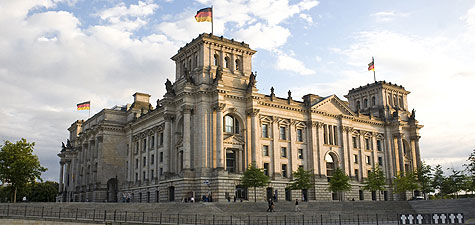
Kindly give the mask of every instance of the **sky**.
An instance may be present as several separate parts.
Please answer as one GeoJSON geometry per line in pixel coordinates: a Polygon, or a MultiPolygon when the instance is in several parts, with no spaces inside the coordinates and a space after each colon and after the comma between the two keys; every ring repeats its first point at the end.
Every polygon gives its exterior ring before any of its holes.
{"type": "Polygon", "coordinates": [[[268,94],[273,85],[277,96],[287,97],[287,91],[291,89],[294,100],[310,93],[326,96],[333,94],[344,100],[349,89],[374,82],[372,72],[367,72],[367,64],[375,57],[376,78],[401,85],[411,92],[408,97],[409,108],[417,111],[416,119],[422,124],[420,144],[422,159],[429,164],[460,168],[475,147],[475,107],[473,103],[475,80],[475,0],[410,0],[390,1],[368,0],[180,0],[1,0],[0,6],[0,141],[16,141],[23,138],[36,143],[34,152],[48,171],[42,175],[45,180],[59,180],[59,159],[57,155],[69,135],[67,129],[75,120],[88,118],[88,111],[76,111],[76,103],[91,100],[91,116],[103,109],[132,102],[135,91],[152,94],[151,103],[164,96],[166,79],[174,80],[174,64],[170,58],[183,46],[201,33],[210,33],[211,23],[197,23],[194,18],[196,11],[212,5],[214,12],[214,34],[249,43],[251,48],[258,51],[253,58],[253,71],[258,71],[257,86],[260,93],[268,94]]]}

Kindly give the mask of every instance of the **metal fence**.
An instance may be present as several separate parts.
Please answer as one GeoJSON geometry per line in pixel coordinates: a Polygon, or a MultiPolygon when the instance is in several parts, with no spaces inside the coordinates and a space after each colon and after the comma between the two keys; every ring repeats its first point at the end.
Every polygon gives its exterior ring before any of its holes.
{"type": "MultiPolygon", "coordinates": [[[[368,224],[383,225],[401,225],[407,223],[401,220],[402,215],[396,214],[391,215],[383,214],[350,215],[344,214],[311,214],[305,211],[305,214],[299,213],[285,213],[275,212],[264,215],[228,215],[228,216],[208,214],[182,214],[178,213],[174,214],[155,212],[144,212],[120,210],[102,210],[96,209],[74,208],[51,207],[24,205],[0,205],[0,216],[20,218],[37,218],[53,220],[69,220],[84,221],[132,223],[155,224],[174,224],[219,225],[364,225],[368,224]]],[[[423,222],[425,223],[432,223],[430,219],[423,222]]]]}

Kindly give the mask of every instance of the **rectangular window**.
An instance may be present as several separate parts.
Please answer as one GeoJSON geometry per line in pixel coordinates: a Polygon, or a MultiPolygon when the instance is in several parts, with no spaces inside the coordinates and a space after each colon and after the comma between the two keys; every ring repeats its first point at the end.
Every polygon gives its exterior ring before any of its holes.
{"type": "Polygon", "coordinates": [[[263,156],[269,156],[269,146],[267,145],[263,145],[262,148],[262,152],[263,156]]]}
{"type": "Polygon", "coordinates": [[[297,129],[297,141],[299,142],[303,142],[303,130],[301,129],[297,129]]]}
{"type": "Polygon", "coordinates": [[[357,164],[358,164],[358,155],[354,154],[354,163],[357,164]]]}
{"type": "Polygon", "coordinates": [[[329,137],[328,135],[329,144],[332,145],[334,144],[333,139],[334,141],[333,136],[333,127],[332,125],[328,125],[328,131],[329,137]]]}
{"type": "Polygon", "coordinates": [[[155,140],[155,136],[153,135],[154,136],[150,136],[150,148],[154,149],[152,148],[154,148],[155,140]]]}
{"type": "Polygon", "coordinates": [[[282,176],[284,177],[288,177],[287,174],[287,164],[282,164],[282,176]]]}
{"type": "Polygon", "coordinates": [[[164,140],[164,136],[163,133],[164,132],[160,133],[160,145],[163,145],[164,140]]]}
{"type": "Polygon", "coordinates": [[[150,160],[151,160],[150,164],[153,165],[155,160],[153,159],[155,159],[154,154],[152,154],[150,160]]]}
{"type": "Polygon", "coordinates": [[[298,149],[298,159],[303,159],[303,149],[298,149]]]}
{"type": "Polygon", "coordinates": [[[139,150],[139,142],[137,141],[135,147],[136,147],[135,150],[136,155],[137,154],[139,150]]]}
{"type": "Polygon", "coordinates": [[[359,180],[359,171],[360,170],[356,169],[354,171],[355,178],[358,180],[359,180]]]}
{"type": "Polygon", "coordinates": [[[267,138],[269,137],[268,134],[268,124],[262,124],[262,136],[263,138],[267,138]]]}
{"type": "Polygon", "coordinates": [[[366,150],[370,150],[371,148],[370,138],[365,138],[365,148],[366,150]]]}
{"type": "Polygon", "coordinates": [[[286,128],[284,127],[280,127],[280,139],[282,140],[286,140],[286,128]]]}
{"type": "Polygon", "coordinates": [[[371,165],[371,156],[366,156],[366,164],[371,165]]]}
{"type": "Polygon", "coordinates": [[[159,162],[163,162],[163,152],[160,152],[159,158],[159,162]]]}
{"type": "Polygon", "coordinates": [[[355,136],[352,137],[353,148],[356,148],[354,149],[358,148],[357,139],[357,137],[355,136]]]}
{"type": "Polygon", "coordinates": [[[151,180],[152,179],[154,179],[154,170],[152,169],[150,173],[151,180]]]}
{"type": "Polygon", "coordinates": [[[146,164],[146,157],[144,155],[143,160],[143,165],[145,168],[146,164]]]}
{"type": "Polygon", "coordinates": [[[338,145],[338,133],[337,126],[333,126],[333,130],[334,136],[333,134],[334,142],[333,141],[334,145],[338,145]]]}
{"type": "Polygon", "coordinates": [[[287,156],[287,154],[286,147],[281,147],[281,157],[286,158],[287,156]]]}
{"type": "Polygon", "coordinates": [[[136,158],[135,167],[136,168],[138,168],[139,162],[138,158],[137,160],[136,158]]]}
{"type": "Polygon", "coordinates": [[[377,149],[378,151],[382,151],[382,145],[381,140],[377,140],[377,149]]]}
{"type": "Polygon", "coordinates": [[[137,183],[138,179],[138,173],[135,173],[135,180],[137,183]]]}
{"type": "Polygon", "coordinates": [[[383,161],[382,157],[378,157],[378,165],[381,166],[383,165],[383,161]]]}
{"type": "Polygon", "coordinates": [[[145,182],[146,178],[146,173],[147,172],[143,171],[143,179],[145,182]]]}
{"type": "Polygon", "coordinates": [[[269,163],[264,163],[264,174],[267,176],[269,176],[269,163]]]}
{"type": "Polygon", "coordinates": [[[127,155],[129,155],[129,144],[126,145],[127,151],[127,155]]]}
{"type": "Polygon", "coordinates": [[[163,168],[160,168],[160,175],[163,175],[163,168]]]}
{"type": "Polygon", "coordinates": [[[327,125],[326,124],[324,125],[323,126],[324,131],[323,129],[324,132],[324,144],[328,144],[328,138],[327,125]]]}
{"type": "Polygon", "coordinates": [[[145,139],[143,139],[143,143],[142,147],[143,151],[146,151],[147,144],[147,140],[145,139]]]}

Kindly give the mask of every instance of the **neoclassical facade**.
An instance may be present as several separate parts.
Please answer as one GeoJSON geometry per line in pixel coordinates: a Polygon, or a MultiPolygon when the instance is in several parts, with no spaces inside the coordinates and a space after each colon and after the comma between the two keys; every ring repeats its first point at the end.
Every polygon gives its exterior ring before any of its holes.
{"type": "Polygon", "coordinates": [[[175,82],[166,81],[166,94],[153,105],[148,94],[134,93],[134,103],[103,110],[85,121],[81,120],[75,121],[69,128],[70,140],[59,153],[61,169],[59,201],[119,201],[125,198],[138,202],[180,201],[191,196],[200,199],[205,196],[215,201],[224,201],[228,198],[248,199],[248,190],[240,184],[240,177],[249,165],[254,164],[272,179],[268,187],[258,189],[258,198],[262,200],[275,196],[278,200],[289,200],[302,197],[311,201],[324,201],[337,199],[337,194],[328,191],[328,181],[336,168],[342,168],[351,179],[352,190],[344,194],[346,199],[365,200],[375,199],[376,194],[363,190],[363,182],[369,171],[378,166],[383,170],[387,180],[387,190],[383,193],[385,201],[399,197],[392,193],[392,181],[397,174],[415,170],[420,163],[419,131],[422,127],[415,118],[415,110],[409,111],[407,96],[410,92],[398,85],[382,81],[351,89],[346,96],[347,102],[334,95],[324,97],[312,94],[305,95],[301,100],[293,99],[289,90],[287,97],[275,97],[273,87],[268,95],[259,93],[256,87],[256,74],[252,72],[252,56],[256,51],[250,49],[248,44],[208,34],[202,34],[183,47],[171,58],[176,64],[175,82]],[[286,189],[292,180],[292,175],[300,166],[314,173],[314,187],[308,190],[299,191],[286,189]]]}

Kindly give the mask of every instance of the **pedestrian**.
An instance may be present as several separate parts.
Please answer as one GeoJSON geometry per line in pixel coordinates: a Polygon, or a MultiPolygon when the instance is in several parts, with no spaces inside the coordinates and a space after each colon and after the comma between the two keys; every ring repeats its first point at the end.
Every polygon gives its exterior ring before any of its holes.
{"type": "Polygon", "coordinates": [[[271,212],[275,212],[274,208],[275,208],[274,200],[273,202],[271,199],[271,212]]]}
{"type": "Polygon", "coordinates": [[[268,203],[268,207],[267,212],[271,212],[272,210],[272,202],[271,198],[269,198],[268,203]]]}
{"type": "Polygon", "coordinates": [[[297,198],[295,201],[295,210],[296,212],[300,212],[301,211],[299,207],[299,203],[297,198]]]}

